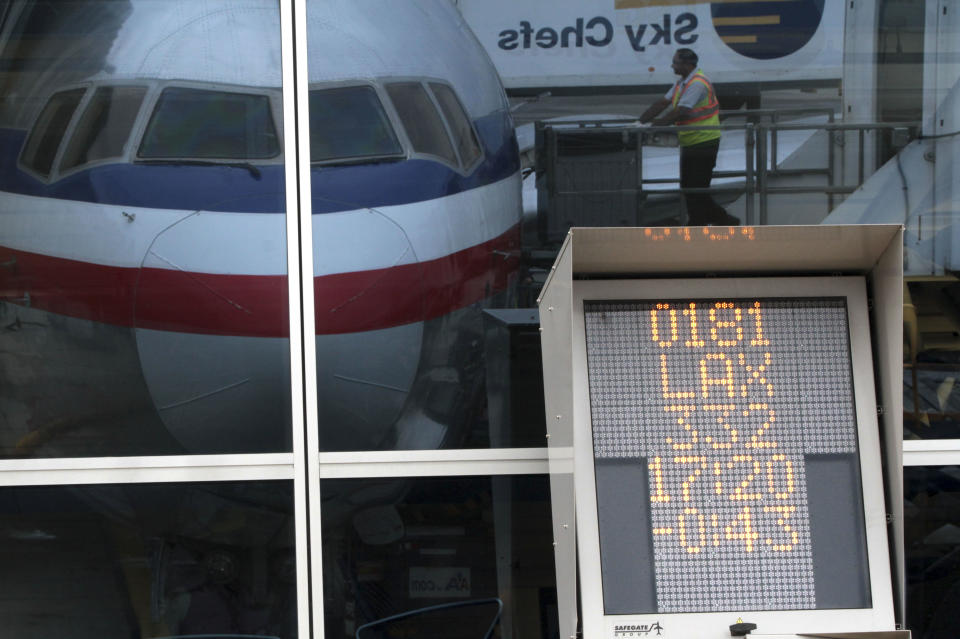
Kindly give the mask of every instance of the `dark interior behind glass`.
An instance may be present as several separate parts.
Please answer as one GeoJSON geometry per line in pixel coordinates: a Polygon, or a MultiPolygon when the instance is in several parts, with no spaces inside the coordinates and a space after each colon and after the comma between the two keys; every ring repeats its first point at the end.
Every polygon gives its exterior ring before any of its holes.
{"type": "Polygon", "coordinates": [[[907,576],[907,625],[916,639],[952,639],[957,636],[957,612],[960,607],[960,530],[956,524],[960,519],[960,466],[912,466],[904,468],[905,519],[904,523],[907,576]]]}
{"type": "Polygon", "coordinates": [[[123,639],[190,636],[295,638],[297,634],[292,482],[286,481],[234,481],[228,482],[5,487],[0,492],[0,515],[5,523],[4,543],[0,551],[5,576],[0,588],[0,601],[5,637],[77,637],[103,639],[123,639]]]}
{"type": "Polygon", "coordinates": [[[484,639],[495,625],[493,636],[555,639],[557,619],[556,581],[552,548],[549,482],[547,476],[500,476],[323,480],[322,534],[324,542],[324,624],[327,637],[357,636],[361,639],[384,639],[388,637],[438,637],[462,639],[484,639]]]}

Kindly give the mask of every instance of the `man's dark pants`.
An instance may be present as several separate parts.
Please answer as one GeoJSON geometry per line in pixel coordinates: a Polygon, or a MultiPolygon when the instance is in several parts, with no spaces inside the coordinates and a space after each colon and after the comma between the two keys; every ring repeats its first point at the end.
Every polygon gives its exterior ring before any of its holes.
{"type": "MultiPolygon", "coordinates": [[[[688,146],[680,146],[680,188],[709,188],[716,161],[720,139],[709,140],[709,141],[688,146]]],[[[689,225],[726,224],[737,223],[733,217],[728,215],[726,211],[714,201],[711,195],[706,193],[691,193],[684,195],[687,207],[689,225]]]]}

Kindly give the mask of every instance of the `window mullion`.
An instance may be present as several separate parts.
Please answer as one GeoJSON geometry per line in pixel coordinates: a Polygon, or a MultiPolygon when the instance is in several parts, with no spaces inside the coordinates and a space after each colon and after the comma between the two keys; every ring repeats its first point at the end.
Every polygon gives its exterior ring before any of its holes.
{"type": "Polygon", "coordinates": [[[318,459],[314,452],[318,449],[317,436],[316,359],[313,282],[313,257],[310,189],[309,100],[307,67],[306,0],[289,0],[280,4],[282,48],[284,143],[286,168],[288,288],[289,296],[292,418],[294,463],[294,493],[296,512],[297,615],[300,637],[322,637],[322,555],[320,547],[318,459]]]}

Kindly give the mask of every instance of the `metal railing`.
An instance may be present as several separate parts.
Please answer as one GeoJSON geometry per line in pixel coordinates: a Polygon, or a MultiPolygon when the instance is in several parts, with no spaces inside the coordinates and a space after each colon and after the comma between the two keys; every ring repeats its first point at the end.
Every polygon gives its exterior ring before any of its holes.
{"type": "MultiPolygon", "coordinates": [[[[539,213],[549,215],[562,198],[590,196],[617,196],[634,199],[624,206],[634,206],[639,213],[646,205],[651,194],[676,196],[687,193],[744,196],[744,211],[747,224],[767,224],[770,196],[789,194],[820,194],[826,196],[826,216],[834,207],[836,198],[854,192],[866,179],[867,135],[883,131],[897,132],[900,147],[915,137],[919,127],[918,123],[836,123],[833,109],[789,109],[722,112],[724,123],[719,126],[688,126],[684,130],[719,130],[726,133],[739,132],[744,136],[744,170],[714,171],[714,178],[741,178],[742,184],[712,186],[708,188],[649,188],[654,185],[679,184],[679,169],[676,178],[648,178],[643,175],[644,149],[653,146],[677,146],[676,127],[644,126],[632,119],[580,120],[536,123],[538,189],[545,188],[546,193],[540,199],[539,213]],[[781,167],[778,158],[781,133],[793,131],[825,131],[828,137],[822,165],[790,169],[781,167]],[[558,168],[572,157],[584,167],[592,152],[602,161],[615,162],[624,179],[615,184],[598,184],[586,189],[561,181],[558,168]],[[836,150],[848,144],[852,133],[856,135],[856,178],[854,184],[841,180],[836,150]],[[801,178],[807,176],[819,176],[825,184],[773,184],[783,178],[801,178]],[[800,116],[824,116],[826,121],[811,123],[796,123],[800,116]],[[741,118],[746,121],[739,123],[729,122],[741,118]]],[[[540,235],[542,240],[554,240],[561,225],[540,235]]]]}

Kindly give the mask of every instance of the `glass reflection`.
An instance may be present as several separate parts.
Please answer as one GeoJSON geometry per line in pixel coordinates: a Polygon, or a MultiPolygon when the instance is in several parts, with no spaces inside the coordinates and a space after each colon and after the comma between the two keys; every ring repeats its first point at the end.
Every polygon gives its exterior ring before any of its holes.
{"type": "Polygon", "coordinates": [[[493,598],[434,605],[429,606],[365,624],[358,628],[355,635],[357,639],[390,639],[397,636],[418,637],[431,637],[442,636],[451,639],[465,638],[488,639],[493,636],[499,623],[503,605],[499,599],[493,598]]]}
{"type": "Polygon", "coordinates": [[[5,573],[0,598],[5,635],[13,637],[67,636],[78,639],[127,639],[199,635],[288,639],[297,637],[293,542],[292,486],[290,482],[223,483],[3,488],[0,492],[0,517],[3,521],[0,557],[5,573]]]}
{"type": "Polygon", "coordinates": [[[907,569],[907,626],[917,639],[947,639],[957,636],[957,608],[960,603],[960,529],[956,526],[960,518],[960,469],[956,466],[940,467],[908,467],[904,469],[906,507],[905,512],[905,538],[907,569]]]}
{"type": "Polygon", "coordinates": [[[954,438],[960,436],[960,386],[956,383],[960,375],[960,325],[955,321],[954,301],[960,293],[960,283],[950,277],[909,278],[904,287],[904,435],[906,439],[933,439],[954,438]]]}
{"type": "Polygon", "coordinates": [[[557,631],[556,595],[548,479],[534,476],[501,476],[424,479],[330,480],[322,481],[323,508],[325,636],[368,639],[387,636],[447,636],[482,639],[495,623],[494,636],[553,638],[557,631]]]}
{"type": "Polygon", "coordinates": [[[81,0],[67,3],[42,0],[5,2],[0,32],[0,188],[0,457],[98,456],[290,451],[288,316],[285,239],[279,8],[275,0],[81,0]]]}
{"type": "Polygon", "coordinates": [[[643,2],[628,2],[618,10],[596,4],[593,21],[557,22],[547,9],[539,14],[512,0],[459,0],[458,8],[492,57],[511,97],[525,164],[524,207],[529,232],[524,235],[522,268],[532,275],[533,289],[571,226],[678,226],[690,222],[679,195],[679,142],[674,127],[642,129],[635,120],[677,80],[670,59],[681,45],[693,48],[701,71],[714,82],[723,130],[712,182],[713,198],[734,217],[733,224],[903,224],[906,284],[918,307],[905,326],[910,341],[904,376],[908,438],[954,438],[960,436],[952,391],[960,348],[960,320],[957,313],[958,223],[957,157],[960,150],[960,69],[953,55],[960,37],[955,17],[934,1],[881,0],[847,6],[839,0],[770,5],[760,17],[749,3],[724,3],[667,14],[643,2]],[[642,38],[662,17],[664,25],[683,25],[663,47],[642,38]],[[638,24],[633,47],[613,45],[626,15],[628,34],[638,24]],[[636,53],[642,51],[643,63],[638,68],[636,53]]]}
{"type": "MultiPolygon", "coordinates": [[[[487,414],[492,401],[484,386],[488,376],[484,308],[516,308],[520,267],[520,164],[512,120],[499,78],[482,46],[466,31],[458,9],[446,0],[420,2],[313,0],[307,2],[311,141],[320,444],[322,450],[426,449],[514,445],[510,427],[500,428],[507,436],[493,443],[487,414]]],[[[543,445],[542,414],[537,444],[543,445]]]]}

